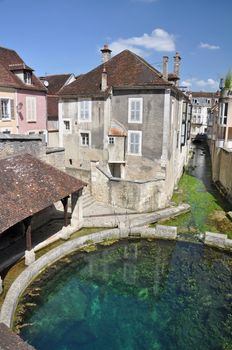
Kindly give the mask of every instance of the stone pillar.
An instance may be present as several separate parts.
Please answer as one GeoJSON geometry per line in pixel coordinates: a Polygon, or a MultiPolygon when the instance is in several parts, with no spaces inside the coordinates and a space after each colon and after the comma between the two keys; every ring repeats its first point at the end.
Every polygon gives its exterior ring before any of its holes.
{"type": "Polygon", "coordinates": [[[31,251],[26,250],[25,253],[25,265],[29,266],[30,265],[35,261],[35,253],[33,249],[29,250],[31,251]]]}
{"type": "Polygon", "coordinates": [[[82,189],[72,194],[72,211],[71,222],[71,226],[77,229],[79,229],[82,227],[83,221],[83,213],[82,196],[82,189]]]}
{"type": "Polygon", "coordinates": [[[2,294],[3,290],[3,282],[1,278],[1,275],[0,278],[0,294],[2,294]]]}

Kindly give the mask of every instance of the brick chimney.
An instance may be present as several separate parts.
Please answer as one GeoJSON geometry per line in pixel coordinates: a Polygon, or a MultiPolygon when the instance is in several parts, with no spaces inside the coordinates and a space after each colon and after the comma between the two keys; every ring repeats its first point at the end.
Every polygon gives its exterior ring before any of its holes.
{"type": "Polygon", "coordinates": [[[167,80],[168,80],[168,56],[163,56],[163,78],[167,80]]]}
{"type": "Polygon", "coordinates": [[[177,51],[176,54],[173,58],[174,58],[174,73],[179,79],[180,75],[179,77],[180,73],[180,65],[181,57],[179,53],[177,51]]]}
{"type": "Polygon", "coordinates": [[[101,48],[102,56],[102,62],[105,63],[110,59],[111,59],[111,55],[112,49],[111,51],[106,43],[102,49],[101,48]]]}
{"type": "Polygon", "coordinates": [[[107,82],[107,72],[105,66],[103,68],[101,79],[101,91],[106,91],[107,87],[108,87],[107,82]]]}

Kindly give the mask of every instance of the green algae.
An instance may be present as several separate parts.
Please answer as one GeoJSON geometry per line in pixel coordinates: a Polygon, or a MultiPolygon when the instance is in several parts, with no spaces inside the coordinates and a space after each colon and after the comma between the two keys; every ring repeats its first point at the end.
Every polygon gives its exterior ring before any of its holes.
{"type": "Polygon", "coordinates": [[[178,190],[173,195],[172,201],[178,204],[185,202],[189,204],[191,208],[191,212],[179,216],[173,219],[163,221],[162,224],[178,227],[178,233],[197,233],[209,231],[226,233],[232,239],[232,222],[226,216],[226,214],[218,202],[217,198],[212,194],[208,192],[205,185],[202,180],[188,174],[184,174],[179,183],[178,190]]]}

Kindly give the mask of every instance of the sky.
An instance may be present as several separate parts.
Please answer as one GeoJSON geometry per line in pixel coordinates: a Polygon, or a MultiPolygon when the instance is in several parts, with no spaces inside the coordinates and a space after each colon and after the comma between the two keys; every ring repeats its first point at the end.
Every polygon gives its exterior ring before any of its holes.
{"type": "Polygon", "coordinates": [[[129,49],[142,57],[160,71],[162,71],[162,56],[169,56],[169,72],[173,72],[173,57],[176,51],[181,54],[180,84],[192,91],[216,91],[219,85],[219,81],[232,67],[232,19],[232,0],[226,0],[219,2],[211,0],[60,0],[0,0],[0,46],[15,49],[25,62],[34,69],[37,76],[43,76],[49,74],[73,73],[77,75],[85,73],[98,66],[101,62],[100,49],[107,43],[112,50],[112,54],[116,54],[125,49],[129,49]]]}

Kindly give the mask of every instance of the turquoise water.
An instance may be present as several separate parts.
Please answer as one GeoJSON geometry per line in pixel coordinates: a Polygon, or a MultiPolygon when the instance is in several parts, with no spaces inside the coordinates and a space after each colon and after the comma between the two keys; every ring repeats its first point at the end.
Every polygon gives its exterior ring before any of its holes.
{"type": "Polygon", "coordinates": [[[96,252],[75,254],[49,269],[34,283],[23,297],[17,315],[23,318],[16,325],[21,327],[21,337],[40,350],[137,350],[185,350],[232,349],[232,256],[228,254],[208,248],[202,245],[183,242],[151,241],[142,240],[129,242],[123,241],[107,248],[99,247],[96,252]]]}

